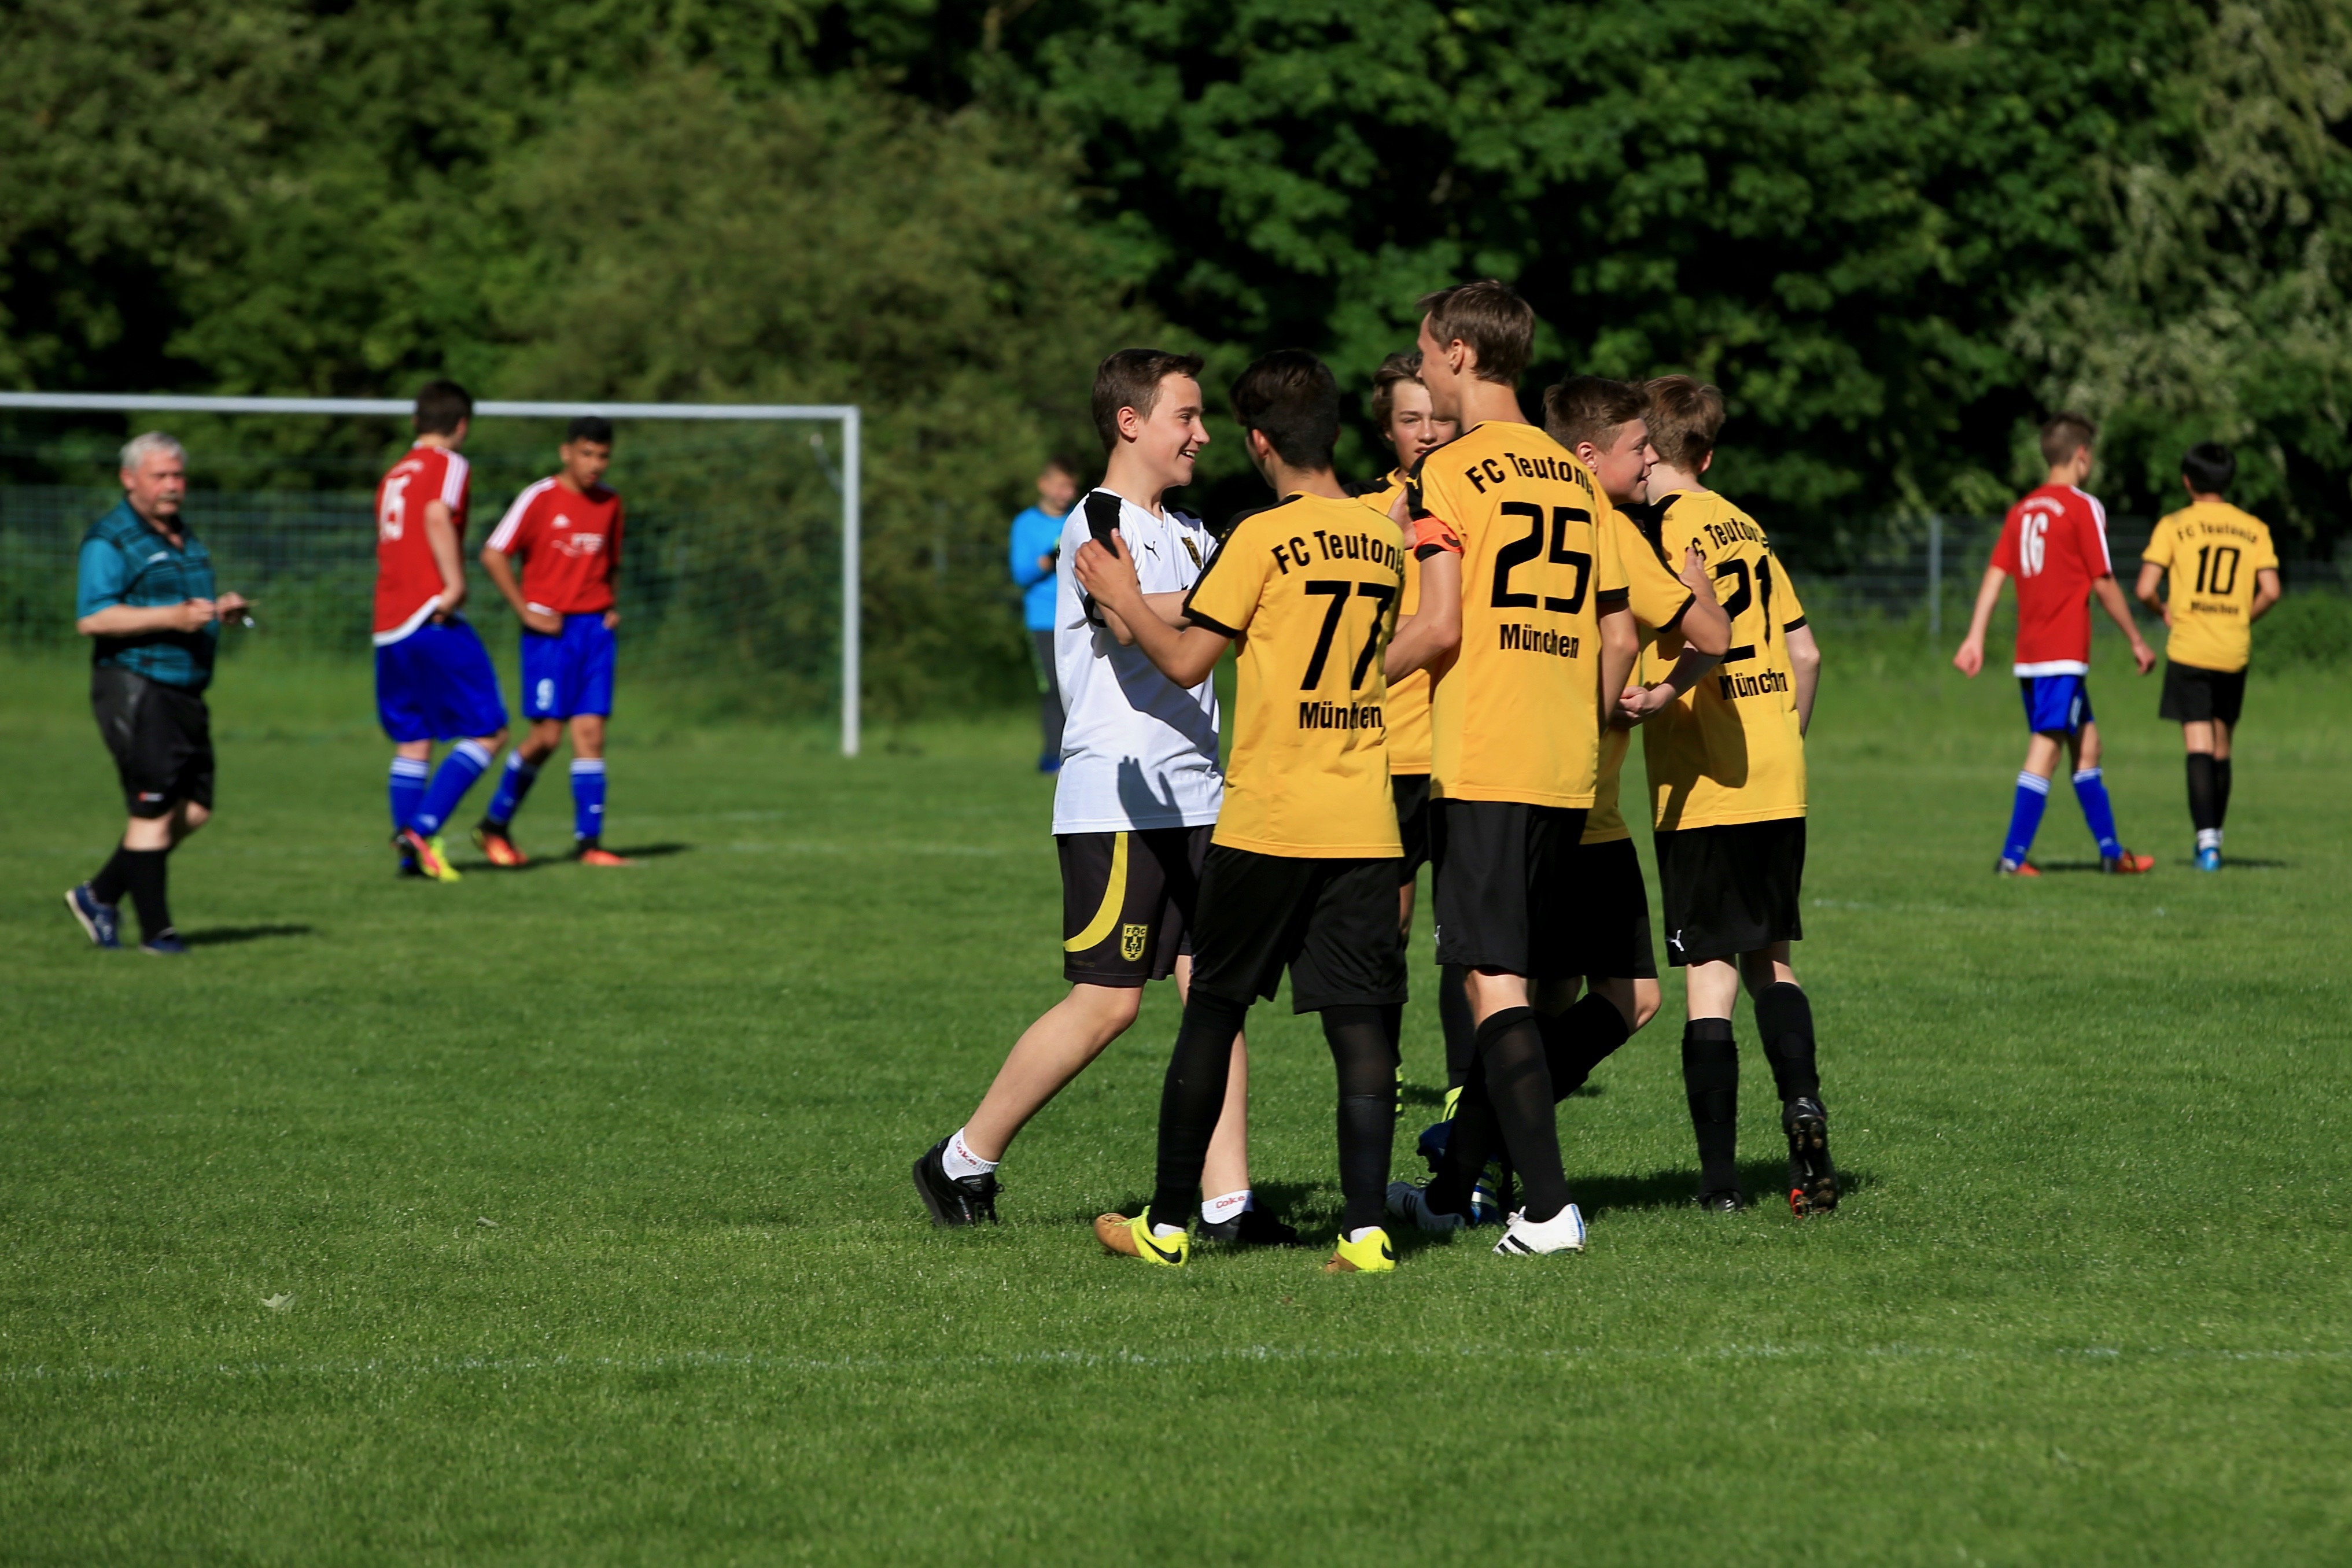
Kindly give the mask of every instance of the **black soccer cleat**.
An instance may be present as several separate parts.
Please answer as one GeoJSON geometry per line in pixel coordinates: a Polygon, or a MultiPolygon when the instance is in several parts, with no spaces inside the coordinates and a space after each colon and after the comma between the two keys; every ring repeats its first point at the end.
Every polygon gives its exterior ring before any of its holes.
{"type": "Polygon", "coordinates": [[[1737,1188],[1713,1189],[1701,1193],[1696,1200],[1696,1207],[1707,1213],[1735,1213],[1745,1209],[1750,1206],[1750,1201],[1743,1192],[1737,1188]]]}
{"type": "Polygon", "coordinates": [[[1213,1240],[1230,1245],[1266,1247],[1297,1247],[1300,1240],[1299,1232],[1265,1211],[1250,1208],[1231,1220],[1213,1222],[1202,1219],[1195,1229],[1196,1239],[1213,1240]]]}
{"type": "Polygon", "coordinates": [[[1839,1188],[1827,1142],[1826,1113],[1818,1099],[1806,1094],[1784,1104],[1783,1122],[1790,1150],[1790,1201],[1793,1216],[1800,1218],[1834,1211],[1839,1204],[1839,1188]]]}
{"type": "Polygon", "coordinates": [[[396,877],[424,879],[426,874],[420,864],[415,854],[402,833],[394,832],[391,841],[396,852],[396,877]]]}
{"type": "Polygon", "coordinates": [[[961,1227],[982,1223],[999,1224],[994,1203],[1000,1186],[992,1172],[971,1177],[951,1178],[945,1174],[941,1158],[948,1142],[944,1138],[913,1164],[912,1172],[915,1187],[937,1226],[961,1227]]]}

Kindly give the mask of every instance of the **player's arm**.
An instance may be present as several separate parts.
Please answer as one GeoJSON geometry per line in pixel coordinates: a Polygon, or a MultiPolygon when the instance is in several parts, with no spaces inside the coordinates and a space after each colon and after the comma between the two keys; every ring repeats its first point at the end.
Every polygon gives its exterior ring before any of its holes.
{"type": "Polygon", "coordinates": [[[1420,560],[1421,589],[1417,613],[1399,618],[1382,663],[1386,678],[1391,683],[1448,659],[1459,646],[1462,633],[1461,558],[1454,552],[1439,550],[1420,560]]]}
{"type": "Polygon", "coordinates": [[[436,498],[427,502],[425,508],[425,525],[427,546],[444,583],[436,620],[455,612],[464,603],[467,590],[460,558],[458,535],[451,510],[446,504],[436,498]]]}
{"type": "Polygon", "coordinates": [[[623,537],[625,532],[625,507],[616,498],[613,524],[613,529],[606,554],[605,573],[615,597],[615,603],[604,612],[604,624],[607,631],[617,629],[622,618],[617,603],[618,580],[621,568],[623,537]]]}
{"type": "Polygon", "coordinates": [[[1598,622],[1601,643],[1601,692],[1603,710],[1600,721],[1604,727],[1612,722],[1639,653],[1639,630],[1629,605],[1619,604],[1600,613],[1598,622]]]}
{"type": "Polygon", "coordinates": [[[1955,666],[1971,679],[1979,674],[1984,664],[1984,643],[1990,619],[2008,573],[1998,565],[1989,565],[1982,580],[1968,631],[1953,660],[1955,666]]]}
{"type": "Polygon", "coordinates": [[[1109,547],[1091,538],[1082,545],[1072,564],[1075,577],[1104,613],[1106,627],[1111,627],[1122,644],[1139,647],[1158,669],[1181,687],[1192,688],[1206,678],[1231,640],[1209,628],[1171,624],[1152,601],[1181,596],[1143,594],[1122,537],[1114,532],[1108,536],[1109,547]]]}
{"type": "Polygon", "coordinates": [[[2092,587],[2094,595],[2129,641],[2138,673],[2145,675],[2152,669],[2156,661],[2155,653],[2140,633],[2126,600],[2114,575],[2108,572],[2095,579],[2092,587]]]}
{"type": "Polygon", "coordinates": [[[2249,611],[2249,622],[2260,618],[2278,602],[2283,596],[2283,583],[2279,571],[2273,568],[2258,569],[2256,582],[2256,591],[2249,611]]]}
{"type": "Polygon", "coordinates": [[[2135,589],[2135,597],[2169,626],[2172,621],[2168,604],[2157,595],[2166,574],[2166,567],[2155,561],[2144,561],[2135,589]]]}
{"type": "Polygon", "coordinates": [[[551,612],[533,610],[527,604],[513,571],[510,556],[493,545],[486,545],[478,557],[492,583],[523,624],[531,631],[544,634],[554,634],[562,631],[562,620],[551,612]]]}
{"type": "Polygon", "coordinates": [[[1621,695],[1616,723],[1630,727],[1665,709],[1719,664],[1728,647],[1729,620],[1722,609],[1703,556],[1694,545],[1686,547],[1681,580],[1693,598],[1675,625],[1680,645],[1676,662],[1665,680],[1649,687],[1627,685],[1621,695]]]}
{"type": "Polygon", "coordinates": [[[1798,626],[1785,631],[1786,647],[1790,662],[1801,737],[1809,729],[1821,666],[1821,653],[1810,626],[1798,626]]]}

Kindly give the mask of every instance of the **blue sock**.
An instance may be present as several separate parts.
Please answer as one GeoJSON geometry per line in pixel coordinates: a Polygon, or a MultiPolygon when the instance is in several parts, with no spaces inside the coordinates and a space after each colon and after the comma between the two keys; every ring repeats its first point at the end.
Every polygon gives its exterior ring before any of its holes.
{"type": "Polygon", "coordinates": [[[472,785],[492,763],[491,754],[475,740],[464,740],[454,747],[435,773],[412,824],[415,831],[429,837],[439,832],[472,785]]]}
{"type": "Polygon", "coordinates": [[[2018,778],[2011,823],[2002,854],[2003,860],[2013,865],[2024,863],[2044,811],[2050,782],[2027,771],[2021,771],[2018,778]]]}
{"type": "Polygon", "coordinates": [[[396,757],[391,761],[389,779],[390,813],[395,832],[408,828],[425,793],[429,767],[425,760],[396,757]]]}
{"type": "Polygon", "coordinates": [[[2102,768],[2094,768],[2074,772],[2073,782],[2086,821],[2104,858],[2117,859],[2125,853],[2118,839],[2110,799],[2105,788],[2102,768]]]}
{"type": "Polygon", "coordinates": [[[489,821],[502,826],[509,824],[538,777],[539,768],[525,762],[520,749],[510,752],[486,813],[489,821]]]}
{"type": "Polygon", "coordinates": [[[575,805],[575,840],[594,841],[600,838],[604,808],[606,789],[605,765],[602,758],[574,758],[571,764],[571,781],[575,805]]]}

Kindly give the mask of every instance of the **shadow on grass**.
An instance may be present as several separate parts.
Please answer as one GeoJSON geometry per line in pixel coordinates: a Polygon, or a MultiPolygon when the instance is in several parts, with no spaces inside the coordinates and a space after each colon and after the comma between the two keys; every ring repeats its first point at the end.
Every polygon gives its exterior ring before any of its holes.
{"type": "MultiPolygon", "coordinates": [[[[573,863],[573,856],[566,852],[534,855],[517,867],[497,867],[485,858],[478,857],[463,860],[452,859],[450,863],[460,872],[507,874],[527,873],[573,863]]],[[[656,859],[691,852],[696,846],[677,842],[660,842],[643,846],[617,848],[613,852],[631,860],[656,859]]]]}
{"type": "MultiPolygon", "coordinates": [[[[1693,1207],[1699,1189],[1696,1169],[1654,1172],[1643,1176],[1571,1176],[1570,1188],[1588,1219],[1612,1210],[1693,1207]]],[[[1738,1166],[1742,1188],[1758,1207],[1777,1210],[1785,1207],[1787,1167],[1786,1161],[1748,1160],[1738,1166]]],[[[1864,1192],[1877,1184],[1870,1172],[1839,1166],[1837,1170],[1842,1199],[1864,1192]]]]}
{"type": "Polygon", "coordinates": [[[208,928],[182,933],[182,940],[192,946],[227,945],[270,938],[302,936],[313,934],[314,926],[303,924],[276,924],[208,928]]]}
{"type": "Polygon", "coordinates": [[[667,857],[691,852],[696,846],[680,842],[660,842],[642,846],[615,848],[614,852],[630,859],[651,859],[667,857]]]}

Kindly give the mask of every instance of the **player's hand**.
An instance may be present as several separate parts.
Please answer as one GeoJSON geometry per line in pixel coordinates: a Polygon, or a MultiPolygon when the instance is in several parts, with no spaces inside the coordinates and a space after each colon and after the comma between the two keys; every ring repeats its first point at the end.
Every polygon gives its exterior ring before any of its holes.
{"type": "Polygon", "coordinates": [[[1115,532],[1110,535],[1111,549],[1090,538],[1081,545],[1074,561],[1074,573],[1082,587],[1097,601],[1120,613],[1123,619],[1133,620],[1130,612],[1143,609],[1142,596],[1135,569],[1121,536],[1115,532]]]}
{"type": "Polygon", "coordinates": [[[1953,664],[1964,675],[1974,679],[1983,668],[1983,649],[1981,642],[1970,639],[1963,642],[1954,657],[1953,664]]]}
{"type": "Polygon", "coordinates": [[[1680,580],[1696,594],[1704,592],[1711,601],[1717,600],[1712,578],[1707,570],[1706,557],[1694,543],[1686,546],[1680,580]]]}
{"type": "Polygon", "coordinates": [[[621,622],[621,613],[615,609],[606,611],[604,619],[604,626],[608,631],[616,630],[621,622]]]}
{"type": "Polygon", "coordinates": [[[1620,727],[1631,729],[1670,706],[1677,698],[1671,683],[1661,683],[1654,686],[1630,685],[1621,695],[1617,714],[1612,722],[1620,727]]]}
{"type": "Polygon", "coordinates": [[[522,612],[521,618],[526,628],[534,632],[543,635],[559,635],[562,630],[562,618],[553,612],[527,607],[522,612]]]}
{"type": "Polygon", "coordinates": [[[2133,646],[2133,656],[2139,674],[2146,675],[2151,672],[2158,658],[2152,648],[2144,641],[2136,640],[2133,646]]]}
{"type": "Polygon", "coordinates": [[[1410,546],[1412,519],[1408,488],[1402,488],[1389,508],[1389,517],[1402,528],[1407,530],[1407,539],[1410,546]]]}

